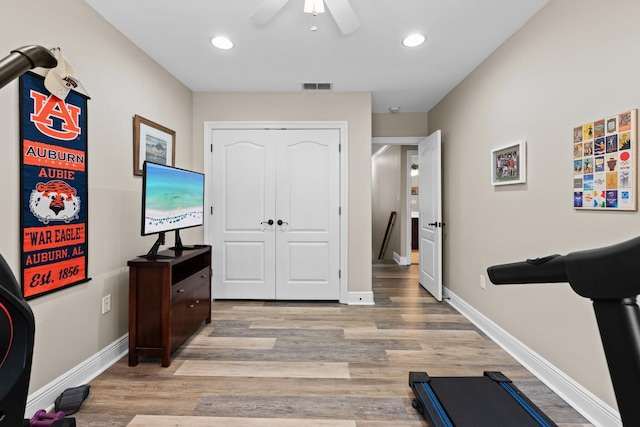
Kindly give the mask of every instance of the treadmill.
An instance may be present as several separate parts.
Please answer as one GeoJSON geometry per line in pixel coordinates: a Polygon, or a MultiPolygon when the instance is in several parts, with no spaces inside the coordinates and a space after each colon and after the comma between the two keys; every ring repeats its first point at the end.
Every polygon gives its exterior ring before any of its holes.
{"type": "MultiPolygon", "coordinates": [[[[492,283],[496,285],[567,282],[578,295],[592,300],[595,314],[622,422],[625,427],[640,426],[640,311],[635,299],[640,292],[640,236],[620,243],[596,249],[573,252],[563,256],[556,254],[540,258],[489,267],[487,273],[492,283]]],[[[409,383],[416,396],[412,405],[436,426],[472,427],[525,426],[556,426],[506,378],[499,373],[485,372],[484,377],[453,377],[431,378],[425,373],[410,372],[409,383]]]]}
{"type": "Polygon", "coordinates": [[[409,383],[416,397],[411,405],[436,427],[557,427],[555,423],[536,406],[502,373],[485,371],[482,377],[429,377],[426,372],[409,372],[409,383]]]}

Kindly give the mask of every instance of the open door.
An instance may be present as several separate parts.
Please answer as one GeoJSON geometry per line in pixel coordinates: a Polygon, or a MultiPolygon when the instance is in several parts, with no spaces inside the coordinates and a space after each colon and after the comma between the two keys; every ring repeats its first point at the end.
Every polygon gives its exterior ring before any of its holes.
{"type": "Polygon", "coordinates": [[[441,202],[442,195],[441,186],[441,131],[438,130],[418,143],[419,185],[419,264],[419,283],[440,302],[442,299],[442,226],[443,228],[441,202]]]}

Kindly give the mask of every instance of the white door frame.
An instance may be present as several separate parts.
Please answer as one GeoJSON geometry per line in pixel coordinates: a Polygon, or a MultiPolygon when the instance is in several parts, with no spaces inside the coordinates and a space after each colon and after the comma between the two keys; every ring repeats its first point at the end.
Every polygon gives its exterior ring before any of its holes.
{"type": "MultiPolygon", "coordinates": [[[[405,222],[406,226],[404,231],[406,244],[405,248],[406,254],[404,262],[408,265],[411,264],[411,255],[412,251],[411,246],[411,238],[412,234],[411,225],[412,224],[410,204],[411,203],[410,196],[411,193],[409,177],[410,170],[407,170],[407,176],[406,187],[407,196],[405,214],[405,222]]],[[[398,145],[409,145],[416,146],[416,154],[417,152],[417,147],[420,141],[424,140],[427,137],[372,137],[372,144],[383,145],[381,146],[398,145]]],[[[382,152],[379,151],[377,154],[382,152]]]]}
{"type": "Polygon", "coordinates": [[[212,213],[213,209],[212,190],[214,173],[212,159],[212,130],[217,129],[339,129],[341,149],[340,154],[340,271],[339,285],[340,289],[340,303],[348,304],[348,213],[347,192],[348,184],[347,165],[348,161],[347,154],[347,121],[341,121],[252,121],[204,121],[204,138],[203,151],[205,182],[205,206],[208,206],[209,214],[204,216],[204,243],[213,244],[211,240],[213,223],[212,213]]]}

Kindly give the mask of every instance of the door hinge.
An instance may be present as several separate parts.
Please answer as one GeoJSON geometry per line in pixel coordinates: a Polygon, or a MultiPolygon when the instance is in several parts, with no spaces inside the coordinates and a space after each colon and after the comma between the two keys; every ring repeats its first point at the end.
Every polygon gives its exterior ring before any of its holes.
{"type": "Polygon", "coordinates": [[[213,206],[211,206],[210,209],[210,214],[213,215],[213,206]]]}
{"type": "Polygon", "coordinates": [[[339,150],[337,151],[341,152],[341,144],[342,143],[338,144],[338,148],[339,150]]]}
{"type": "Polygon", "coordinates": [[[338,277],[341,278],[341,271],[339,268],[338,277]]]}
{"type": "Polygon", "coordinates": [[[341,207],[340,205],[338,210],[339,212],[338,213],[340,217],[341,214],[341,207]]]}
{"type": "Polygon", "coordinates": [[[213,153],[213,144],[210,144],[210,152],[213,153]]]}

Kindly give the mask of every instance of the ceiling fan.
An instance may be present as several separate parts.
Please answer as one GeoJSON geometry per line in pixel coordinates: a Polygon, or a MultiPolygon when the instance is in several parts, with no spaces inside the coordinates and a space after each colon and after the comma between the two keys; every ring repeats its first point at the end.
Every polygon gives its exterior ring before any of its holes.
{"type": "MultiPolygon", "coordinates": [[[[309,13],[320,13],[324,12],[323,5],[326,4],[341,32],[345,35],[351,34],[360,27],[360,23],[351,6],[348,0],[305,0],[305,13],[309,7],[309,13]]],[[[261,5],[251,17],[252,21],[259,25],[265,25],[291,0],[264,0],[261,5]]]]}

